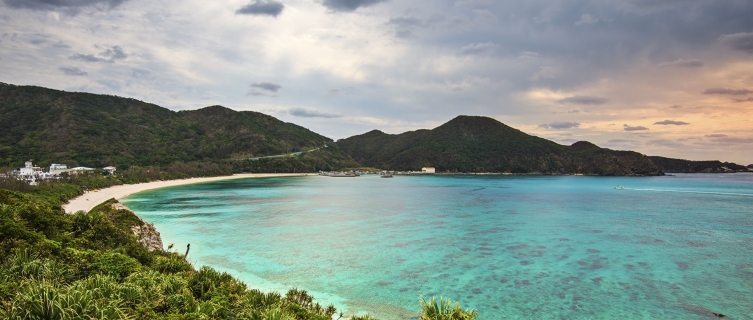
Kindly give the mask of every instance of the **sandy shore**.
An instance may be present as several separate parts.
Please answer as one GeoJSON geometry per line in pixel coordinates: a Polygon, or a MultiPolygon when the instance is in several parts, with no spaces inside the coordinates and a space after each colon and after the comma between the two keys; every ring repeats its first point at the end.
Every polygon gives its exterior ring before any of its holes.
{"type": "Polygon", "coordinates": [[[97,205],[112,198],[119,200],[135,193],[161,188],[190,184],[214,181],[249,178],[276,177],[297,176],[314,175],[316,174],[299,174],[289,173],[287,174],[237,174],[230,176],[224,176],[162,181],[158,181],[146,183],[122,185],[96,190],[72,199],[66,204],[62,206],[66,213],[73,213],[82,210],[87,212],[97,205]]]}

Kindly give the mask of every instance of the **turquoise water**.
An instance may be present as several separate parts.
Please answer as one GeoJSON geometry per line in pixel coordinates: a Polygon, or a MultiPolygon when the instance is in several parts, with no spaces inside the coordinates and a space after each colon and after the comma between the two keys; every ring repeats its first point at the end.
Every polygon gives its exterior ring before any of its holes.
{"type": "Polygon", "coordinates": [[[233,180],[169,188],[136,194],[122,201],[146,221],[154,223],[165,241],[182,252],[190,242],[189,261],[232,273],[254,288],[284,291],[295,286],[312,292],[318,300],[332,303],[350,313],[367,313],[385,319],[406,319],[417,316],[419,292],[425,296],[440,295],[459,301],[464,308],[478,309],[481,319],[707,319],[714,311],[735,319],[753,319],[753,173],[681,175],[662,177],[485,176],[397,176],[391,180],[368,175],[356,178],[300,177],[233,180]],[[616,184],[630,189],[616,191],[616,184]]]}

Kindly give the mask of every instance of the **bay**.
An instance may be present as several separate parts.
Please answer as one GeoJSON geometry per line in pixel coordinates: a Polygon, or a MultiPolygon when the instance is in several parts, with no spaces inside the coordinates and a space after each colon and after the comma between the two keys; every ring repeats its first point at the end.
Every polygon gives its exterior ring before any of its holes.
{"type": "Polygon", "coordinates": [[[146,221],[155,224],[165,242],[181,252],[191,243],[188,260],[197,266],[207,265],[232,274],[253,287],[284,292],[292,287],[308,290],[317,298],[349,313],[370,314],[382,319],[407,319],[418,315],[420,296],[444,296],[460,302],[462,307],[477,309],[481,319],[623,319],[628,318],[705,319],[717,312],[734,319],[751,318],[753,289],[753,174],[681,174],[663,177],[504,176],[399,176],[386,180],[374,175],[351,178],[333,178],[320,176],[232,180],[191,185],[141,192],[121,201],[146,221]]]}

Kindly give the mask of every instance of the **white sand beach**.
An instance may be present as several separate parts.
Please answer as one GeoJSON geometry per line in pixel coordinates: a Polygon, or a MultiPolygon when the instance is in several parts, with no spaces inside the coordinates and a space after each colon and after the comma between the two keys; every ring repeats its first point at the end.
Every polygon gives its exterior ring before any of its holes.
{"type": "Polygon", "coordinates": [[[62,206],[66,213],[74,213],[82,209],[87,212],[97,205],[112,198],[119,200],[135,193],[161,188],[190,184],[214,181],[249,178],[279,177],[315,175],[316,174],[286,173],[284,174],[238,174],[227,176],[182,179],[178,180],[158,181],[144,183],[124,185],[120,185],[102,189],[93,190],[78,197],[72,199],[66,204],[62,206]]]}

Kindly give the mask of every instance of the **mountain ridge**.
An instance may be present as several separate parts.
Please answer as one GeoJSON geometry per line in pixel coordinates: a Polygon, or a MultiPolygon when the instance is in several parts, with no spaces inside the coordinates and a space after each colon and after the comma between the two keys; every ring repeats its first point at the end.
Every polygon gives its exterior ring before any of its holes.
{"type": "Polygon", "coordinates": [[[602,148],[588,141],[580,141],[568,146],[528,134],[489,117],[460,115],[433,129],[422,129],[396,134],[389,134],[377,129],[335,141],[296,124],[284,122],[272,116],[252,111],[236,111],[220,105],[213,105],[194,110],[174,111],[136,99],[107,95],[65,91],[33,86],[22,86],[0,83],[0,166],[15,167],[30,159],[43,166],[53,163],[99,167],[111,164],[120,167],[180,164],[188,162],[226,163],[234,171],[270,172],[332,170],[357,167],[364,165],[394,170],[417,170],[424,166],[434,166],[441,172],[494,172],[560,174],[623,175],[660,175],[664,172],[714,172],[747,171],[745,167],[725,162],[698,162],[660,157],[651,157],[632,151],[620,151],[602,148]],[[244,159],[311,150],[295,157],[284,157],[254,161],[244,159]]]}
{"type": "MultiPolygon", "coordinates": [[[[113,165],[120,167],[158,165],[166,165],[177,162],[213,162],[257,156],[275,155],[318,148],[334,140],[297,125],[285,122],[265,114],[252,111],[237,111],[217,105],[186,111],[175,111],[131,98],[56,90],[40,87],[3,84],[0,88],[0,153],[0,166],[14,167],[30,158],[39,164],[60,163],[98,167],[113,165]]],[[[299,160],[310,160],[305,170],[332,169],[327,163],[346,166],[356,164],[334,146],[313,153],[304,155],[299,160]]],[[[233,162],[237,170],[243,170],[243,166],[233,162]]],[[[281,162],[287,159],[267,160],[281,162]]],[[[259,166],[258,162],[247,165],[259,166]]],[[[286,170],[287,166],[278,169],[286,170]]]]}
{"type": "Polygon", "coordinates": [[[579,142],[571,146],[564,146],[542,138],[529,135],[489,117],[460,115],[432,130],[410,131],[394,135],[368,133],[338,140],[337,144],[357,161],[370,166],[399,170],[407,170],[428,166],[435,166],[437,171],[466,172],[493,172],[563,174],[625,175],[659,175],[664,174],[644,155],[631,151],[617,151],[601,148],[589,142],[579,142]]]}

